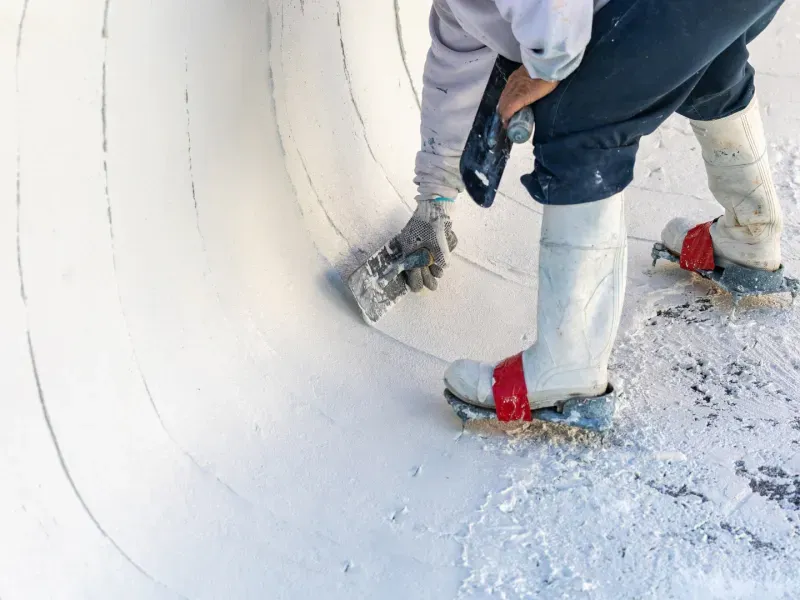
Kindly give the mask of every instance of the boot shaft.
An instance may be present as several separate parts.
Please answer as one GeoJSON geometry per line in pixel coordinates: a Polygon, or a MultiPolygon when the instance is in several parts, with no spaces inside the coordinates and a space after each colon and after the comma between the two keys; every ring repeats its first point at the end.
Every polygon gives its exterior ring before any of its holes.
{"type": "Polygon", "coordinates": [[[552,367],[572,365],[598,366],[604,371],[617,332],[624,295],[627,259],[627,244],[623,195],[619,194],[605,200],[572,206],[545,206],[540,247],[538,309],[536,354],[541,356],[537,362],[552,361],[552,367]]]}
{"type": "Polygon", "coordinates": [[[707,171],[709,188],[717,200],[725,209],[725,217],[721,225],[730,230],[731,237],[751,243],[758,243],[779,234],[782,228],[782,212],[772,178],[764,130],[757,97],[744,110],[724,118],[708,122],[692,121],[691,125],[701,148],[707,171]]]}

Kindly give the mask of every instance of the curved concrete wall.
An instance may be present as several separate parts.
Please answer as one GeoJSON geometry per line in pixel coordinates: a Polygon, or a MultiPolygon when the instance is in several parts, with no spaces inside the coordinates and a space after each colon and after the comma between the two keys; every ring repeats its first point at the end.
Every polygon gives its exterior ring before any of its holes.
{"type": "MultiPolygon", "coordinates": [[[[594,469],[598,498],[612,498],[618,483],[610,483],[632,460],[642,472],[661,472],[653,453],[701,445],[703,430],[684,444],[653,436],[651,421],[622,410],[618,449],[634,438],[627,455],[594,440],[550,430],[546,436],[498,438],[494,434],[466,435],[441,398],[441,372],[458,355],[499,359],[535,337],[535,252],[540,210],[517,186],[517,176],[530,166],[530,151],[517,150],[496,209],[485,212],[463,199],[457,219],[461,248],[442,291],[403,303],[375,330],[363,325],[340,277],[406,221],[413,201],[412,166],[418,142],[419,91],[427,40],[427,1],[245,0],[234,2],[104,0],[6,0],[0,10],[0,499],[0,599],[54,598],[444,598],[502,590],[503,570],[485,546],[503,538],[511,522],[482,527],[486,514],[508,515],[508,481],[553,482],[553,469],[587,444],[597,453],[617,452],[594,469]],[[550,464],[524,475],[508,471],[550,464]]],[[[692,147],[684,122],[672,121],[644,146],[631,202],[631,299],[626,310],[627,334],[634,332],[664,286],[680,287],[680,275],[647,273],[649,248],[668,212],[699,216],[715,212],[696,161],[674,162],[692,147]]],[[[790,82],[800,75],[782,58],[798,51],[793,7],[759,50],[770,131],[782,141],[799,132],[790,82]]],[[[532,535],[559,548],[573,547],[579,522],[536,522],[532,535]]],[[[566,490],[556,506],[592,507],[592,499],[566,490]]],[[[626,529],[633,518],[616,511],[599,519],[626,529]]],[[[524,573],[531,550],[505,556],[524,573]]],[[[590,526],[584,533],[599,543],[603,532],[590,526]]]]}

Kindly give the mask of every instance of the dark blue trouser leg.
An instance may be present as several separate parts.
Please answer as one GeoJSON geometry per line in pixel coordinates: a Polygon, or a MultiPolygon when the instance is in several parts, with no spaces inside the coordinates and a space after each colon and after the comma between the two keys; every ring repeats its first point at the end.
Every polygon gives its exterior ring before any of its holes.
{"type": "Polygon", "coordinates": [[[751,101],[755,92],[754,80],[754,70],[748,61],[749,53],[747,46],[753,39],[760,35],[773,19],[779,8],[777,6],[766,14],[725,50],[706,68],[702,76],[683,104],[677,111],[681,115],[694,120],[707,121],[726,117],[745,108],[751,101]]]}
{"type": "Polygon", "coordinates": [[[536,124],[534,139],[535,171],[521,180],[536,201],[546,204],[577,204],[603,199],[621,191],[631,183],[640,138],[651,133],[674,112],[698,120],[711,120],[726,116],[744,108],[754,96],[753,71],[748,62],[747,44],[765,29],[776,13],[783,0],[613,0],[595,16],[592,38],[581,66],[549,96],[534,105],[536,124]]]}

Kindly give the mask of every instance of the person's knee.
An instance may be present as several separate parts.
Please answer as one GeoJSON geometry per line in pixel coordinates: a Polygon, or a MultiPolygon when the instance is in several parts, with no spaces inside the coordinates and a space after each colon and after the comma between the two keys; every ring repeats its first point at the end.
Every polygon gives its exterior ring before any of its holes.
{"type": "MultiPolygon", "coordinates": [[[[719,119],[741,111],[748,106],[755,94],[754,75],[754,69],[747,63],[745,55],[740,62],[727,70],[735,75],[729,76],[714,76],[711,72],[703,77],[677,112],[687,118],[699,121],[707,121],[719,119]]],[[[711,69],[716,67],[712,64],[711,69]]]]}
{"type": "Polygon", "coordinates": [[[624,190],[632,181],[638,142],[620,147],[598,147],[598,140],[590,139],[588,135],[581,144],[580,140],[555,140],[549,143],[540,145],[535,152],[536,158],[534,172],[522,177],[521,182],[535,200],[540,203],[554,205],[579,204],[601,200],[624,190]],[[579,142],[575,146],[569,142],[579,142]]]}

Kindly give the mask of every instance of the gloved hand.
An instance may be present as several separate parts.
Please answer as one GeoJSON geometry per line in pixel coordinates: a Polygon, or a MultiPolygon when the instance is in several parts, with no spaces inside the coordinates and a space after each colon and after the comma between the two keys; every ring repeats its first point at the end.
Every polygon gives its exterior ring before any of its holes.
{"type": "Polygon", "coordinates": [[[444,270],[449,264],[451,253],[457,246],[457,238],[453,230],[449,212],[455,201],[445,198],[438,198],[430,200],[420,200],[409,222],[395,238],[402,250],[405,257],[422,248],[426,248],[433,255],[434,263],[428,267],[412,269],[404,272],[403,275],[410,289],[415,292],[420,292],[424,287],[435,291],[439,285],[437,279],[442,277],[444,270]]]}

